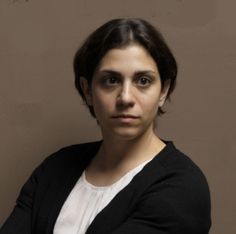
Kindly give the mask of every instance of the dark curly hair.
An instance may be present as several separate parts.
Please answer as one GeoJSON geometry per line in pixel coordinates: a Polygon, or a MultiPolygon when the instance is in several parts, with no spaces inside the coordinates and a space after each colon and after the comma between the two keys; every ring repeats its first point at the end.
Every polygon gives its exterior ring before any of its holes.
{"type": "MultiPolygon", "coordinates": [[[[110,50],[114,48],[120,48],[130,44],[131,43],[137,43],[144,47],[150,54],[156,63],[160,76],[162,87],[166,80],[170,80],[170,87],[166,99],[170,100],[170,95],[173,91],[176,85],[177,67],[176,61],[171,51],[167,45],[163,37],[157,29],[148,22],[139,18],[125,18],[123,19],[113,19],[104,24],[93,32],[84,42],[75,54],[73,66],[74,66],[75,80],[75,85],[83,100],[86,102],[80,83],[80,78],[83,77],[87,79],[89,85],[91,85],[94,72],[104,55],[110,50]]],[[[92,116],[96,118],[93,107],[86,104],[89,109],[92,116]]],[[[165,113],[162,108],[159,108],[157,114],[160,115],[165,113]]]]}

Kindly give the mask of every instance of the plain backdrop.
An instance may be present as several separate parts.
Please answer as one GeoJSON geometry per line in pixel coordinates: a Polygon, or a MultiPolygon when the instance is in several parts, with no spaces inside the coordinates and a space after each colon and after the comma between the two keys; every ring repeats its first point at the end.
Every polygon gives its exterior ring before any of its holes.
{"type": "Polygon", "coordinates": [[[231,234],[236,233],[235,219],[236,215],[236,188],[235,184],[236,174],[235,114],[236,68],[236,18],[235,14],[236,2],[232,0],[123,0],[116,1],[109,0],[0,0],[0,165],[0,225],[6,219],[13,207],[21,187],[36,166],[46,157],[63,146],[100,139],[100,133],[95,121],[89,114],[75,90],[72,63],[73,57],[76,50],[89,33],[109,19],[120,17],[141,17],[151,22],[162,32],[178,61],[179,70],[177,87],[172,97],[172,102],[166,105],[167,112],[159,121],[158,132],[161,137],[167,140],[173,140],[178,148],[190,156],[193,161],[198,164],[205,174],[210,186],[212,202],[212,225],[211,234],[231,234]]]}

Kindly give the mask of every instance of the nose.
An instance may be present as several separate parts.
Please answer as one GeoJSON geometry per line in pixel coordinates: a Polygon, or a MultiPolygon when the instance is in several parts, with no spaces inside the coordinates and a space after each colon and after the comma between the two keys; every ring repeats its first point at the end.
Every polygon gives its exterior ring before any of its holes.
{"type": "Polygon", "coordinates": [[[133,106],[135,102],[134,101],[134,97],[132,91],[132,85],[128,82],[124,82],[122,85],[120,90],[119,91],[117,99],[117,106],[120,107],[131,107],[133,106]]]}

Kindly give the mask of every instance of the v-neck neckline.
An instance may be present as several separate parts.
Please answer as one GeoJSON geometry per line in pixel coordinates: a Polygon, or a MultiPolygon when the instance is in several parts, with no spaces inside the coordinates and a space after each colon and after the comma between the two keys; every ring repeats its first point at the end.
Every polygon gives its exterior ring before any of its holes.
{"type": "MultiPolygon", "coordinates": [[[[77,152],[75,149],[75,153],[74,157],[78,157],[79,158],[75,160],[78,161],[63,180],[64,180],[63,185],[61,185],[54,199],[54,204],[49,215],[47,233],[53,233],[53,229],[57,218],[64,203],[80,177],[87,166],[97,153],[103,141],[104,140],[99,140],[101,141],[92,142],[90,147],[86,148],[84,152],[77,152]],[[77,155],[81,153],[81,158],[77,155]]],[[[106,217],[109,221],[109,210],[112,210],[114,206],[120,200],[118,199],[123,199],[124,195],[130,190],[138,183],[144,183],[146,187],[151,182],[147,183],[145,181],[145,174],[150,174],[154,172],[154,165],[160,164],[161,166],[161,162],[175,147],[171,141],[164,141],[166,145],[161,151],[143,167],[141,171],[137,173],[129,184],[115,196],[107,206],[100,212],[96,216],[88,228],[86,234],[92,234],[94,230],[98,228],[100,222],[106,217]]]]}

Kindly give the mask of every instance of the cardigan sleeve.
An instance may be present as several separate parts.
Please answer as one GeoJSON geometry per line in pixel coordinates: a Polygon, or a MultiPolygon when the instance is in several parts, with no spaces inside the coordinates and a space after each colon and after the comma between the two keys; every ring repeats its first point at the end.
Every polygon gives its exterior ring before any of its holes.
{"type": "Polygon", "coordinates": [[[16,202],[15,206],[12,212],[1,228],[0,230],[0,234],[14,234],[18,233],[27,234],[31,234],[31,215],[33,204],[34,196],[40,176],[44,168],[44,162],[36,168],[33,172],[30,177],[23,186],[17,199],[16,202]]]}
{"type": "Polygon", "coordinates": [[[185,233],[192,234],[208,234],[211,225],[210,210],[210,197],[208,185],[203,174],[199,173],[199,171],[195,170],[185,174],[177,173],[174,175],[169,175],[169,178],[155,184],[143,195],[132,213],[127,220],[120,225],[117,229],[112,232],[112,234],[144,234],[142,233],[151,234],[181,234],[185,233]]]}

